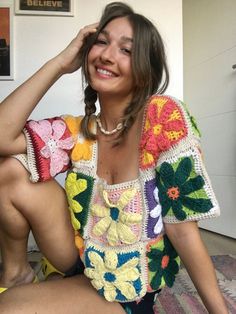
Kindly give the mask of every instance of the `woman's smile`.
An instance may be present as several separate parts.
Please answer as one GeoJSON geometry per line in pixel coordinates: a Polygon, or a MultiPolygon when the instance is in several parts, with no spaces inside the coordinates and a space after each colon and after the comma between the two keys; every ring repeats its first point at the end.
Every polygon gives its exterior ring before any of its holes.
{"type": "Polygon", "coordinates": [[[96,68],[98,74],[103,78],[107,78],[116,77],[117,75],[113,72],[104,68],[98,67],[97,66],[97,70],[96,68]]]}

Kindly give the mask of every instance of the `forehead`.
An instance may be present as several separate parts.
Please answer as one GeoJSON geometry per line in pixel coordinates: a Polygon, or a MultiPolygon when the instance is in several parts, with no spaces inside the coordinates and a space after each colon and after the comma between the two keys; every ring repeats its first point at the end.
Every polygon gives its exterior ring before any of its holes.
{"type": "Polygon", "coordinates": [[[133,29],[127,17],[121,17],[113,20],[108,23],[101,32],[102,33],[106,34],[112,37],[122,38],[124,37],[132,39],[133,37],[133,29]]]}

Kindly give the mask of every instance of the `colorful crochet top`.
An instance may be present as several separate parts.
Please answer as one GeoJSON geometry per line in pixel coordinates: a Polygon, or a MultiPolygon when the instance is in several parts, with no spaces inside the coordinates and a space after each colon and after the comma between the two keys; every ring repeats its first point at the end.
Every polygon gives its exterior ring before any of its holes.
{"type": "MultiPolygon", "coordinates": [[[[165,234],[164,223],[176,223],[186,221],[194,221],[219,215],[219,208],[203,163],[199,146],[199,132],[193,119],[189,114],[183,103],[169,96],[155,95],[150,98],[146,106],[139,152],[140,156],[139,173],[138,179],[119,184],[110,185],[97,176],[97,163],[98,145],[96,141],[87,141],[80,132],[81,117],[66,116],[38,121],[30,121],[26,124],[24,132],[28,143],[28,164],[33,182],[48,180],[63,171],[68,170],[65,186],[71,215],[72,223],[76,233],[76,244],[85,267],[85,274],[90,280],[95,289],[109,301],[128,302],[141,299],[146,293],[159,289],[165,285],[172,286],[179,267],[179,257],[165,234]]],[[[96,132],[95,118],[92,126],[96,132]]]]}

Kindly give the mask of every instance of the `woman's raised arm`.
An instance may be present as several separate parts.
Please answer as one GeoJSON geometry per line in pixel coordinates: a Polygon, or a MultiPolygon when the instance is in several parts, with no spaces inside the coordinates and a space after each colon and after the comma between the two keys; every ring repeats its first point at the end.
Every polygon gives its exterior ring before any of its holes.
{"type": "Polygon", "coordinates": [[[64,74],[76,71],[81,65],[81,58],[79,57],[79,53],[84,41],[84,38],[90,34],[96,32],[97,23],[84,27],[65,49],[58,55],[54,58],[50,60],[40,68],[37,72],[14,91],[0,104],[0,132],[1,136],[0,147],[0,156],[6,156],[14,154],[23,153],[26,151],[26,143],[22,131],[27,120],[34,109],[40,100],[54,83],[64,74]]]}

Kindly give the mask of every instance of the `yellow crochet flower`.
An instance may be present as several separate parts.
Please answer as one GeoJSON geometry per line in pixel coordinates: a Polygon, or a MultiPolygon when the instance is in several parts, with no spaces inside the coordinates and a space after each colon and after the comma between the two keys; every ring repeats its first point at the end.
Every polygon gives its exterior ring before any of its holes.
{"type": "Polygon", "coordinates": [[[116,300],[117,292],[117,288],[127,300],[133,300],[137,295],[135,288],[131,282],[139,279],[139,272],[137,267],[139,260],[136,256],[132,258],[118,268],[118,258],[117,254],[113,251],[105,251],[104,260],[102,258],[99,254],[91,250],[88,254],[91,264],[93,268],[89,267],[85,269],[85,275],[91,279],[91,283],[97,290],[104,289],[104,296],[107,300],[111,302],[116,300]]]}
{"type": "Polygon", "coordinates": [[[130,227],[133,223],[134,224],[140,223],[142,219],[142,215],[138,213],[125,212],[124,209],[128,204],[134,197],[136,193],[136,189],[128,189],[122,193],[116,205],[109,201],[107,191],[103,190],[103,198],[106,206],[102,206],[98,204],[93,205],[92,210],[92,215],[101,218],[95,225],[93,228],[93,233],[97,236],[102,236],[107,231],[107,240],[111,246],[117,245],[120,241],[124,243],[129,244],[133,243],[137,240],[137,236],[133,232],[130,227]]]}
{"type": "Polygon", "coordinates": [[[94,141],[88,140],[86,140],[82,134],[79,134],[77,140],[77,142],[73,150],[72,149],[71,159],[74,161],[78,161],[82,159],[85,160],[90,160],[92,157],[92,145],[94,141]]]}
{"type": "Polygon", "coordinates": [[[73,198],[87,189],[87,181],[84,179],[77,179],[77,177],[76,173],[70,173],[66,179],[65,188],[67,195],[71,217],[71,221],[74,229],[79,230],[81,226],[79,221],[76,219],[75,214],[81,212],[83,209],[81,205],[73,198]]]}
{"type": "MultiPolygon", "coordinates": [[[[92,157],[92,146],[94,142],[95,141],[90,140],[86,140],[82,134],[80,132],[80,126],[82,118],[83,117],[76,117],[68,116],[63,118],[68,126],[68,127],[73,136],[76,141],[76,143],[72,151],[71,158],[73,161],[86,160],[90,160],[92,157]]],[[[90,127],[91,129],[91,125],[90,123],[90,127]]]]}

